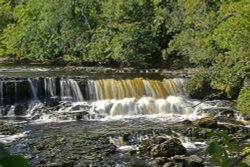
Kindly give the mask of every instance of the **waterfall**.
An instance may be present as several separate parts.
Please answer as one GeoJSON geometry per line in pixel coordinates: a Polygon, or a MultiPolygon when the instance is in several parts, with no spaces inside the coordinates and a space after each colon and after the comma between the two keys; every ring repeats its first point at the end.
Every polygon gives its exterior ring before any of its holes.
{"type": "Polygon", "coordinates": [[[50,77],[46,77],[44,80],[44,87],[45,93],[47,97],[55,97],[56,95],[56,82],[55,78],[50,77]]]}
{"type": "Polygon", "coordinates": [[[148,80],[143,78],[125,79],[121,80],[115,79],[89,80],[84,80],[79,81],[85,86],[81,90],[78,84],[75,80],[63,77],[62,78],[54,77],[39,77],[35,78],[31,78],[20,80],[5,79],[0,81],[0,105],[7,104],[13,104],[17,102],[24,102],[30,100],[38,102],[39,100],[43,101],[44,100],[46,101],[52,98],[59,97],[64,100],[75,101],[84,101],[83,92],[87,100],[94,101],[96,100],[113,99],[135,98],[138,99],[142,97],[151,97],[155,99],[166,98],[171,95],[176,95],[182,93],[183,80],[181,79],[148,80]]]}
{"type": "Polygon", "coordinates": [[[177,78],[173,79],[153,80],[141,78],[127,79],[102,79],[96,80],[77,77],[77,80],[65,77],[39,77],[35,78],[21,78],[17,79],[9,78],[0,79],[0,111],[3,116],[18,116],[20,115],[35,116],[40,119],[43,114],[52,117],[65,119],[67,114],[71,118],[105,118],[121,116],[129,117],[151,115],[162,116],[166,116],[170,119],[172,115],[182,116],[201,117],[207,114],[205,110],[211,108],[211,105],[203,104],[199,101],[192,100],[185,98],[183,88],[184,79],[177,78]],[[66,109],[70,107],[70,111],[66,109]],[[34,103],[28,103],[32,101],[34,103]],[[84,93],[85,100],[83,97],[84,93]]]}
{"type": "Polygon", "coordinates": [[[179,92],[183,92],[182,91],[183,80],[179,79],[165,79],[161,81],[159,80],[146,80],[142,78],[134,78],[136,79],[128,80],[130,79],[124,80],[107,79],[103,80],[91,80],[87,81],[87,92],[89,99],[99,100],[108,99],[122,99],[127,97],[131,97],[140,98],[144,96],[147,96],[152,97],[156,99],[161,98],[165,98],[170,95],[175,95],[179,92]]]}
{"type": "Polygon", "coordinates": [[[29,101],[35,102],[49,101],[51,98],[60,97],[64,100],[75,101],[83,101],[83,96],[78,84],[75,80],[66,78],[48,77],[37,77],[35,78],[19,79],[5,78],[4,80],[0,80],[0,105],[9,105],[15,104],[20,102],[22,103],[31,102],[29,101]]]}
{"type": "Polygon", "coordinates": [[[92,100],[99,99],[100,99],[98,92],[95,91],[97,90],[96,86],[97,88],[96,83],[94,80],[88,80],[87,82],[87,86],[85,87],[85,91],[87,95],[86,95],[88,99],[92,100]]]}
{"type": "Polygon", "coordinates": [[[60,94],[62,98],[62,99],[66,100],[71,99],[74,101],[83,101],[83,96],[81,91],[77,83],[77,82],[72,79],[67,79],[61,78],[60,81],[60,92],[61,90],[60,94]]]}
{"type": "Polygon", "coordinates": [[[185,94],[184,87],[183,87],[185,80],[186,79],[180,78],[174,78],[173,81],[175,83],[177,90],[177,94],[181,94],[181,95],[185,94]]]}
{"type": "Polygon", "coordinates": [[[38,92],[38,79],[40,78],[31,78],[33,79],[29,78],[28,79],[28,80],[30,87],[33,99],[31,100],[35,102],[39,101],[37,96],[38,92]]]}

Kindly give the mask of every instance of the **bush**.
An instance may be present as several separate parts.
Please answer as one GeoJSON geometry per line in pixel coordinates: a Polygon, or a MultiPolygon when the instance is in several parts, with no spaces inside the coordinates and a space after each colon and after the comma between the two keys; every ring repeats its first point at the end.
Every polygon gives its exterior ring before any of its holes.
{"type": "Polygon", "coordinates": [[[246,86],[242,88],[238,97],[238,107],[240,111],[246,118],[250,119],[250,85],[249,85],[247,86],[246,86]]]}

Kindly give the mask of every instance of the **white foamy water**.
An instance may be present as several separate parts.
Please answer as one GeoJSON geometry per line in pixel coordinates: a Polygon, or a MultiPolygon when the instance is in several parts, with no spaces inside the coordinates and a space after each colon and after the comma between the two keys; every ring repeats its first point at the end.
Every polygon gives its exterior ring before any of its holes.
{"type": "Polygon", "coordinates": [[[197,111],[201,109],[211,107],[211,105],[201,103],[203,104],[197,105],[200,101],[195,101],[189,100],[181,96],[170,96],[165,99],[154,99],[150,97],[143,97],[139,99],[131,98],[127,98],[119,100],[107,100],[97,101],[91,104],[95,113],[100,113],[107,116],[107,117],[128,116],[138,116],[138,115],[142,116],[146,115],[155,116],[160,116],[179,115],[183,115],[184,117],[188,115],[193,116],[197,115],[197,111]]]}
{"type": "Polygon", "coordinates": [[[35,104],[31,107],[29,109],[28,115],[31,117],[37,117],[36,122],[55,122],[70,121],[74,121],[78,119],[93,120],[107,121],[143,118],[151,120],[161,121],[165,122],[172,123],[178,122],[186,120],[195,120],[210,115],[202,110],[209,109],[216,109],[216,107],[212,105],[206,103],[202,103],[197,100],[192,100],[187,98],[183,96],[170,96],[165,99],[156,99],[149,97],[143,97],[139,99],[133,98],[116,99],[106,100],[102,100],[91,102],[66,102],[60,103],[57,107],[47,108],[41,103],[35,104]]]}
{"type": "Polygon", "coordinates": [[[25,132],[19,133],[12,135],[0,135],[0,143],[6,144],[11,143],[14,141],[24,137],[28,135],[27,134],[30,132],[26,131],[25,132]]]}

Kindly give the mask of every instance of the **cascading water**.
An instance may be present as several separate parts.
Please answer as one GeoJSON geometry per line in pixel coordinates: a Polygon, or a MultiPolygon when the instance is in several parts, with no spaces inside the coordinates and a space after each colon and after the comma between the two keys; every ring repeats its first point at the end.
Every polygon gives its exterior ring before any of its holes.
{"type": "Polygon", "coordinates": [[[83,101],[83,96],[79,87],[77,83],[77,82],[72,79],[67,79],[61,78],[60,83],[60,87],[61,93],[60,93],[63,100],[67,99],[71,99],[72,97],[72,101],[83,101]]]}
{"type": "MultiPolygon", "coordinates": [[[[65,77],[35,77],[20,81],[15,81],[13,80],[0,82],[0,94],[1,106],[4,102],[3,99],[12,99],[8,105],[12,105],[19,104],[21,99],[21,103],[30,102],[29,107],[17,107],[14,113],[28,114],[28,116],[32,116],[36,115],[36,118],[53,118],[52,120],[58,120],[54,118],[66,119],[73,116],[73,119],[85,118],[88,119],[94,119],[130,116],[139,116],[154,115],[172,117],[175,115],[184,116],[204,116],[203,112],[197,112],[212,106],[207,104],[202,104],[198,101],[187,99],[184,95],[183,87],[184,79],[179,78],[158,80],[151,80],[142,78],[126,79],[106,79],[98,80],[79,78],[74,79],[65,77]],[[59,100],[64,101],[62,104],[59,100]],[[22,99],[19,95],[23,95],[22,99]]],[[[13,115],[13,111],[9,111],[2,110],[3,115],[10,113],[13,115]]]]}
{"type": "Polygon", "coordinates": [[[45,78],[44,79],[44,85],[45,93],[48,98],[55,97],[56,95],[56,79],[53,77],[47,77],[45,78]]]}
{"type": "Polygon", "coordinates": [[[44,102],[55,101],[61,100],[59,99],[73,101],[71,102],[83,101],[82,91],[80,89],[78,84],[75,80],[66,78],[52,77],[35,77],[33,78],[21,79],[5,78],[4,80],[0,80],[0,97],[1,115],[13,115],[14,109],[10,110],[11,106],[19,106],[15,109],[15,113],[19,113],[19,115],[27,114],[30,115],[31,110],[33,114],[34,109],[32,108],[36,108],[36,104],[39,104],[40,107],[44,102]],[[26,105],[30,105],[27,108],[26,105]]]}
{"type": "Polygon", "coordinates": [[[39,82],[38,78],[36,78],[30,79],[29,77],[28,81],[30,86],[30,88],[32,95],[32,101],[37,102],[39,101],[37,96],[38,92],[38,82],[39,82]]]}
{"type": "Polygon", "coordinates": [[[183,79],[165,79],[161,81],[157,80],[146,80],[142,78],[134,78],[136,79],[128,80],[130,79],[124,80],[107,79],[103,80],[91,80],[87,81],[87,93],[92,100],[116,99],[122,99],[127,97],[131,97],[140,98],[144,96],[146,96],[151,97],[156,99],[159,98],[165,98],[170,95],[176,95],[178,91],[183,79]]]}

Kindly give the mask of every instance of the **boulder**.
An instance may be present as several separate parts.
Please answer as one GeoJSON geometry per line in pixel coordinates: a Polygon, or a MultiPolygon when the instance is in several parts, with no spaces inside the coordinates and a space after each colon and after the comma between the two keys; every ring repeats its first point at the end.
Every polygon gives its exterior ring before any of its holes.
{"type": "Polygon", "coordinates": [[[182,155],[186,153],[187,152],[185,147],[182,144],[180,140],[176,138],[172,138],[167,140],[162,143],[156,145],[151,149],[151,153],[153,157],[170,157],[176,155],[182,155]]]}
{"type": "Polygon", "coordinates": [[[217,128],[217,120],[215,118],[211,117],[207,117],[203,118],[196,120],[192,122],[192,125],[199,127],[205,128],[209,128],[214,129],[212,128],[217,128]]]}
{"type": "Polygon", "coordinates": [[[160,144],[170,139],[166,138],[168,137],[161,136],[157,136],[159,137],[155,137],[148,139],[143,140],[140,144],[139,149],[140,151],[144,153],[146,152],[150,152],[153,147],[158,144],[160,144]]]}

